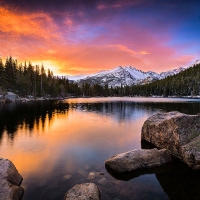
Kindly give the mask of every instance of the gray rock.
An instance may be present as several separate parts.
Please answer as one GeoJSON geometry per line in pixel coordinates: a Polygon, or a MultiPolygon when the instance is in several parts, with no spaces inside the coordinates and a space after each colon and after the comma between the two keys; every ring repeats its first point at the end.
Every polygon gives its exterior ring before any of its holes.
{"type": "Polygon", "coordinates": [[[90,172],[87,178],[89,180],[94,180],[96,176],[95,172],[90,172]]]}
{"type": "Polygon", "coordinates": [[[101,179],[104,175],[104,173],[102,172],[96,172],[92,171],[94,172],[90,172],[87,178],[88,180],[101,179]]]}
{"type": "Polygon", "coordinates": [[[105,164],[106,168],[114,172],[115,173],[126,173],[133,172],[145,169],[153,168],[161,166],[168,163],[172,161],[170,153],[166,150],[164,149],[160,150],[156,149],[147,150],[143,149],[137,149],[131,151],[120,154],[118,154],[109,159],[105,161],[105,164]]]}
{"type": "Polygon", "coordinates": [[[170,151],[170,153],[179,158],[184,162],[190,167],[194,169],[200,169],[200,115],[187,115],[182,113],[176,112],[171,112],[167,113],[159,113],[154,115],[146,120],[142,128],[142,132],[141,139],[150,143],[154,145],[159,148],[164,148],[170,151]]]}
{"type": "Polygon", "coordinates": [[[68,191],[65,195],[64,200],[92,200],[90,199],[95,200],[100,200],[100,195],[98,187],[93,183],[85,183],[83,184],[78,184],[76,185],[68,191]]]}
{"type": "Polygon", "coordinates": [[[21,176],[18,172],[13,163],[7,159],[0,158],[0,199],[9,200],[19,200],[23,197],[24,189],[21,187],[20,186],[21,183],[23,178],[21,176]]]}

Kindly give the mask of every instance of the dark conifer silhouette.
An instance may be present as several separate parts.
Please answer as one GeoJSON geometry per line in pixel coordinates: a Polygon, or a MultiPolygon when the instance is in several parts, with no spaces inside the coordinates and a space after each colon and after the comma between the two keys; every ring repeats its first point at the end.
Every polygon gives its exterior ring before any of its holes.
{"type": "Polygon", "coordinates": [[[84,83],[81,85],[75,82],[70,81],[63,76],[63,77],[54,76],[52,71],[48,70],[46,71],[43,65],[39,66],[33,66],[31,62],[27,62],[18,64],[17,60],[15,60],[10,56],[5,60],[5,65],[0,57],[0,94],[4,92],[13,92],[23,97],[31,96],[34,97],[59,97],[57,96],[66,97],[72,96],[79,97],[102,96],[161,96],[165,97],[172,96],[196,96],[200,95],[200,64],[195,65],[183,71],[178,74],[168,77],[164,79],[155,81],[151,83],[143,85],[122,86],[114,88],[113,87],[109,88],[108,85],[103,86],[96,84],[93,85],[88,83],[84,83]]]}

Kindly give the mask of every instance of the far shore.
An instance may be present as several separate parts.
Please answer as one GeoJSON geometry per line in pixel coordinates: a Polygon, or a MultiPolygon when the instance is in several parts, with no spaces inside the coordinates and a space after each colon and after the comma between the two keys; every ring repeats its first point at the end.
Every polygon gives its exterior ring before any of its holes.
{"type": "Polygon", "coordinates": [[[165,96],[154,96],[156,95],[148,96],[76,96],[70,95],[72,96],[59,97],[61,96],[55,97],[34,97],[30,95],[31,96],[25,97],[20,97],[17,95],[13,93],[11,94],[13,95],[0,95],[0,103],[20,102],[38,101],[49,100],[61,100],[75,98],[124,98],[122,97],[127,98],[171,98],[178,99],[176,98],[187,99],[200,99],[200,96],[165,96]]]}

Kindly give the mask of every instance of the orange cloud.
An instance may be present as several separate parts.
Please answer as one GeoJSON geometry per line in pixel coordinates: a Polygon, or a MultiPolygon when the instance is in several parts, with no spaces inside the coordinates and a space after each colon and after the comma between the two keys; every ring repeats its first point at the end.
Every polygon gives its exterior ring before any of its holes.
{"type": "MultiPolygon", "coordinates": [[[[84,12],[80,10],[75,14],[73,12],[61,13],[61,21],[54,19],[52,13],[38,12],[27,13],[22,11],[15,10],[4,7],[0,7],[1,24],[0,27],[0,54],[3,59],[7,56],[11,55],[20,62],[30,61],[34,64],[43,64],[46,69],[48,68],[53,71],[55,75],[64,75],[69,74],[73,75],[85,73],[89,74],[104,70],[111,69],[118,66],[123,66],[130,65],[139,69],[146,71],[150,70],[160,72],[179,67],[188,65],[196,57],[193,55],[181,55],[178,46],[177,49],[168,46],[169,36],[162,36],[162,39],[158,38],[154,32],[148,31],[136,24],[132,26],[123,22],[112,25],[113,20],[107,22],[107,18],[95,17],[95,25],[90,18],[88,22],[84,17],[84,12]]],[[[121,6],[128,5],[118,0],[114,5],[121,6]]],[[[100,9],[106,9],[105,5],[100,5],[100,9]]],[[[134,1],[135,5],[140,1],[134,1]]]]}
{"type": "Polygon", "coordinates": [[[139,54],[145,55],[152,54],[146,51],[140,51],[139,54]]]}
{"type": "Polygon", "coordinates": [[[1,21],[0,31],[5,34],[13,34],[16,36],[29,36],[38,37],[46,39],[54,38],[58,38],[59,36],[58,32],[55,32],[58,28],[51,17],[44,13],[27,13],[19,12],[15,10],[8,10],[10,9],[4,7],[0,7],[0,11],[1,21]]]}
{"type": "Polygon", "coordinates": [[[57,61],[57,65],[59,65],[59,70],[61,74],[75,74],[86,73],[88,74],[96,72],[102,70],[106,69],[110,69],[120,65],[129,65],[130,63],[134,63],[139,65],[143,64],[143,61],[137,57],[136,52],[122,45],[92,45],[88,46],[78,45],[74,45],[67,48],[68,47],[57,47],[61,49],[56,50],[57,54],[52,55],[52,59],[56,59],[57,61]]]}

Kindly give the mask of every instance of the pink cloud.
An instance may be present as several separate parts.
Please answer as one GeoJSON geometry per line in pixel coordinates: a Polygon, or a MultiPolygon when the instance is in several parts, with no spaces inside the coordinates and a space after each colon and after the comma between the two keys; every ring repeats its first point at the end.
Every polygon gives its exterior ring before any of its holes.
{"type": "MultiPolygon", "coordinates": [[[[0,42],[1,55],[3,57],[11,55],[20,61],[29,60],[35,63],[43,63],[47,65],[46,67],[54,71],[54,74],[78,74],[85,73],[89,74],[106,69],[111,69],[120,65],[123,66],[130,65],[139,69],[146,71],[150,70],[159,72],[187,65],[195,59],[195,55],[182,55],[180,52],[183,47],[171,48],[168,44],[171,39],[169,35],[164,34],[158,37],[156,32],[146,29],[138,24],[133,24],[115,21],[110,14],[101,19],[99,14],[95,19],[95,25],[92,18],[88,22],[82,21],[78,21],[75,17],[84,17],[84,14],[81,10],[76,16],[72,13],[63,14],[63,21],[60,26],[56,22],[49,14],[42,12],[27,13],[0,7],[0,13],[1,17],[0,36],[1,44],[0,42]],[[74,43],[68,35],[72,37],[76,35],[84,37],[79,40],[79,37],[74,43]],[[80,31],[80,27],[86,25],[84,31],[80,31]],[[88,33],[88,37],[84,38],[88,33]],[[101,27],[103,30],[101,33],[101,27]]],[[[112,6],[117,7],[126,6],[128,2],[117,1],[112,6]]],[[[99,5],[101,9],[106,9],[105,5],[99,5]]],[[[136,5],[139,1],[133,1],[136,5]]]]}

